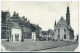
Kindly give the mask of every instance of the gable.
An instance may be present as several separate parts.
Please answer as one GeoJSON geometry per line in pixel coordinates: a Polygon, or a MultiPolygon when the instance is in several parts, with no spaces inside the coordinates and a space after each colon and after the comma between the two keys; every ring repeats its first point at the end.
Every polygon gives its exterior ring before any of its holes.
{"type": "Polygon", "coordinates": [[[10,18],[10,13],[8,12],[3,12],[2,10],[1,15],[2,20],[9,20],[10,18]]]}
{"type": "Polygon", "coordinates": [[[67,24],[64,18],[62,16],[61,18],[57,24],[57,26],[62,27],[68,26],[67,25],[67,24]]]}

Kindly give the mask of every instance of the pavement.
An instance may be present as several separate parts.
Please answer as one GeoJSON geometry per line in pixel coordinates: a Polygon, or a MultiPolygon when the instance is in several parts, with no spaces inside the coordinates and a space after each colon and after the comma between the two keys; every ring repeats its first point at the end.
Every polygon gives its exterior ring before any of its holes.
{"type": "Polygon", "coordinates": [[[73,51],[78,52],[79,51],[78,48],[78,44],[74,44],[72,45],[71,45],[60,47],[50,49],[40,50],[41,51],[73,51]]]}
{"type": "MultiPolygon", "coordinates": [[[[54,48],[50,49],[40,50],[38,51],[51,51],[49,52],[54,51],[70,51],[79,52],[79,48],[78,47],[77,48],[78,44],[74,44],[72,45],[65,46],[54,48]],[[75,50],[75,48],[76,48],[76,49],[75,50]]],[[[9,51],[7,50],[6,49],[3,45],[2,47],[2,51],[9,51]]]]}
{"type": "Polygon", "coordinates": [[[29,41],[31,42],[3,42],[2,45],[2,51],[73,51],[78,47],[78,43],[72,42],[66,42],[58,41],[60,42],[56,41],[58,42],[48,41],[47,42],[43,41],[33,42],[29,41]]]}

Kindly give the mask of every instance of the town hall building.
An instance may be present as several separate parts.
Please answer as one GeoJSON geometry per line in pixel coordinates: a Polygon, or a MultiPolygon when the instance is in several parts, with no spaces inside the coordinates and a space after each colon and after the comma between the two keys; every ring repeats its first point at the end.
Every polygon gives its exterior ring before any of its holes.
{"type": "Polygon", "coordinates": [[[66,20],[62,17],[60,18],[59,22],[56,23],[56,20],[54,26],[54,32],[55,30],[54,35],[54,40],[58,40],[67,41],[73,41],[74,39],[74,31],[71,26],[70,23],[70,13],[69,6],[67,7],[66,20]]]}

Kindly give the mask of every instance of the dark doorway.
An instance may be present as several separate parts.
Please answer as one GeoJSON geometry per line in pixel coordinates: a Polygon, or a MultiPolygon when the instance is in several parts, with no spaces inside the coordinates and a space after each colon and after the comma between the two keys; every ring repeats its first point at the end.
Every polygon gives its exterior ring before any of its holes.
{"type": "Polygon", "coordinates": [[[15,34],[15,41],[19,41],[19,34],[15,34]]]}

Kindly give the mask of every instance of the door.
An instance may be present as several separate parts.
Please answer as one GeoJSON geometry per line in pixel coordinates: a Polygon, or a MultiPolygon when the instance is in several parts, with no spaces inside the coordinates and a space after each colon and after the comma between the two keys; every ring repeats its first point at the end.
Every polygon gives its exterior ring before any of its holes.
{"type": "Polygon", "coordinates": [[[19,34],[15,34],[15,41],[19,41],[19,34]]]}

